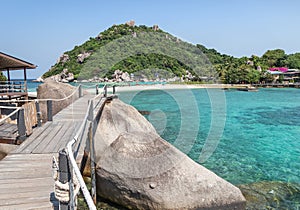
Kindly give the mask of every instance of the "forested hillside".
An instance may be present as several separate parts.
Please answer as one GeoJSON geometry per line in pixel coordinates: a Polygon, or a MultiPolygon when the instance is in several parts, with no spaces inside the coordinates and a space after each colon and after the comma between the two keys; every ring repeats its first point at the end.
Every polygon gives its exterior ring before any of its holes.
{"type": "MultiPolygon", "coordinates": [[[[123,72],[132,73],[145,69],[149,69],[154,68],[163,69],[175,75],[179,78],[186,74],[187,71],[194,75],[193,80],[200,81],[203,76],[218,77],[218,80],[224,83],[249,83],[272,80],[271,76],[266,71],[272,67],[284,67],[296,69],[300,69],[300,53],[287,55],[283,49],[269,50],[260,57],[255,55],[248,57],[237,58],[229,55],[222,54],[214,49],[208,49],[199,43],[195,47],[199,49],[206,56],[217,74],[215,75],[208,73],[203,69],[203,75],[196,74],[190,66],[173,57],[159,53],[139,53],[128,57],[116,63],[107,70],[103,76],[111,78],[115,70],[119,70],[123,72]]],[[[178,42],[179,39],[160,29],[156,25],[149,27],[142,25],[136,27],[132,21],[125,24],[115,25],[100,33],[97,37],[91,38],[80,46],[75,46],[73,50],[65,52],[58,60],[56,64],[42,76],[44,78],[61,73],[65,69],[74,74],[75,79],[77,79],[90,60],[95,52],[113,41],[125,36],[130,36],[134,37],[140,34],[150,33],[157,33],[162,35],[169,39],[174,39],[174,42],[178,42]]],[[[97,76],[101,69],[100,67],[87,76],[92,77],[97,76]]],[[[113,53],[118,54],[117,47],[113,53]]]]}

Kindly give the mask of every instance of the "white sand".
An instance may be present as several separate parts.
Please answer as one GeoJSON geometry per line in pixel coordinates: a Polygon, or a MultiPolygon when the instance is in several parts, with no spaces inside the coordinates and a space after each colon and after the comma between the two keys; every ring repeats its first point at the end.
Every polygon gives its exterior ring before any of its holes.
{"type": "Polygon", "coordinates": [[[117,86],[116,88],[116,92],[138,91],[147,90],[161,90],[180,89],[188,89],[207,88],[220,88],[218,89],[227,88],[233,88],[236,86],[233,86],[225,84],[200,84],[192,85],[168,84],[163,85],[161,84],[158,84],[154,85],[145,85],[127,86],[117,86]]]}

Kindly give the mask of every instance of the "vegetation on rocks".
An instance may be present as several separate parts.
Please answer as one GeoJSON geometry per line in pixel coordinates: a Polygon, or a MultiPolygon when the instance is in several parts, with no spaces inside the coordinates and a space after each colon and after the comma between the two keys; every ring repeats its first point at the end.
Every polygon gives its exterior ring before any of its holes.
{"type": "MultiPolygon", "coordinates": [[[[86,77],[92,78],[95,77],[105,77],[110,78],[116,69],[130,74],[142,70],[155,68],[164,70],[171,73],[179,78],[185,75],[186,71],[190,72],[194,76],[192,80],[200,81],[204,78],[213,78],[216,82],[216,78],[223,83],[255,83],[263,81],[267,82],[271,82],[273,78],[267,71],[270,67],[283,67],[295,69],[300,69],[300,53],[287,55],[284,50],[280,49],[268,50],[260,57],[256,55],[249,57],[244,57],[238,58],[228,55],[220,53],[214,49],[209,49],[200,44],[192,45],[184,42],[164,31],[158,28],[158,26],[148,27],[144,25],[135,26],[133,21],[125,24],[115,25],[102,32],[96,37],[92,37],[80,46],[75,46],[73,50],[65,52],[58,60],[56,64],[42,76],[44,78],[61,73],[65,69],[74,74],[75,79],[79,78],[85,68],[93,68],[88,74],[82,74],[86,77]],[[115,57],[120,57],[123,59],[106,69],[104,75],[99,75],[103,68],[102,64],[103,60],[95,63],[91,66],[85,64],[94,59],[93,54],[98,51],[102,47],[112,42],[125,36],[136,37],[150,32],[164,36],[167,39],[172,40],[175,45],[180,42],[186,44],[187,48],[192,46],[198,49],[207,57],[207,61],[202,62],[202,68],[197,73],[193,72],[194,68],[178,59],[180,51],[176,52],[170,56],[159,51],[157,46],[150,44],[147,48],[151,49],[145,52],[137,53],[125,58],[122,57],[122,50],[116,46],[110,49],[115,57]],[[212,68],[215,74],[210,73],[212,68]]],[[[126,51],[133,47],[128,42],[126,51]]],[[[167,47],[163,42],[161,48],[167,47]]],[[[157,42],[162,42],[158,38],[157,42]]],[[[112,58],[104,58],[108,60],[112,58]]]]}
{"type": "Polygon", "coordinates": [[[8,79],[2,74],[4,73],[0,72],[0,81],[6,81],[8,79]]]}

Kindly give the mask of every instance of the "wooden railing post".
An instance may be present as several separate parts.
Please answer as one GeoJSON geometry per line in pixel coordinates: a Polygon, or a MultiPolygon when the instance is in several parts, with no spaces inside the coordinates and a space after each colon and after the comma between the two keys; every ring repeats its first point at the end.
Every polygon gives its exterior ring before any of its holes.
{"type": "Polygon", "coordinates": [[[96,88],[96,95],[100,94],[99,93],[99,88],[97,83],[96,88]]]}
{"type": "Polygon", "coordinates": [[[24,110],[25,109],[21,108],[18,113],[17,123],[18,129],[18,140],[23,141],[26,139],[26,128],[25,121],[24,110]]]}
{"type": "Polygon", "coordinates": [[[81,98],[83,96],[82,91],[82,86],[80,84],[78,89],[79,93],[79,98],[81,98]]]}
{"type": "Polygon", "coordinates": [[[90,100],[89,103],[89,108],[88,119],[90,122],[89,130],[88,133],[88,137],[87,146],[89,146],[89,148],[87,148],[90,152],[90,159],[91,177],[91,195],[95,205],[97,201],[96,197],[96,171],[95,160],[94,141],[94,131],[93,133],[94,121],[93,104],[93,100],[90,100]]]}
{"type": "Polygon", "coordinates": [[[93,100],[89,100],[88,105],[89,103],[89,109],[88,118],[86,118],[90,121],[93,121],[94,116],[92,115],[94,115],[93,112],[93,100]]]}
{"type": "Polygon", "coordinates": [[[95,154],[94,143],[93,126],[93,122],[91,122],[89,129],[88,137],[90,149],[90,158],[91,176],[91,195],[95,205],[97,202],[96,184],[96,171],[95,154]]]}
{"type": "MultiPolygon", "coordinates": [[[[64,149],[59,152],[59,182],[63,183],[64,184],[70,181],[69,165],[68,162],[67,152],[64,149]]],[[[59,209],[62,210],[69,210],[69,203],[59,201],[59,209]]]]}
{"type": "Polygon", "coordinates": [[[105,85],[104,88],[104,97],[107,97],[107,85],[105,85]]]}
{"type": "Polygon", "coordinates": [[[41,118],[40,106],[38,101],[35,101],[36,110],[37,116],[37,126],[40,127],[41,127],[42,123],[41,118]]]}
{"type": "Polygon", "coordinates": [[[113,86],[113,94],[115,94],[116,90],[116,86],[114,84],[113,86]]]}
{"type": "Polygon", "coordinates": [[[48,121],[53,121],[53,113],[52,110],[53,112],[52,105],[52,100],[47,100],[47,117],[48,121]]]}

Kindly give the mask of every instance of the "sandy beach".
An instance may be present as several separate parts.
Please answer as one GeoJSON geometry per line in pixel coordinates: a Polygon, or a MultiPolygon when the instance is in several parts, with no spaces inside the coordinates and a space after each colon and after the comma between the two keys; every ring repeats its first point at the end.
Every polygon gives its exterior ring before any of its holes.
{"type": "Polygon", "coordinates": [[[239,88],[247,86],[245,85],[240,85],[222,84],[178,84],[157,84],[153,85],[145,85],[125,86],[117,86],[116,89],[117,92],[137,91],[148,90],[168,90],[175,89],[173,90],[180,89],[187,89],[214,88],[218,89],[229,88],[239,88]]]}

